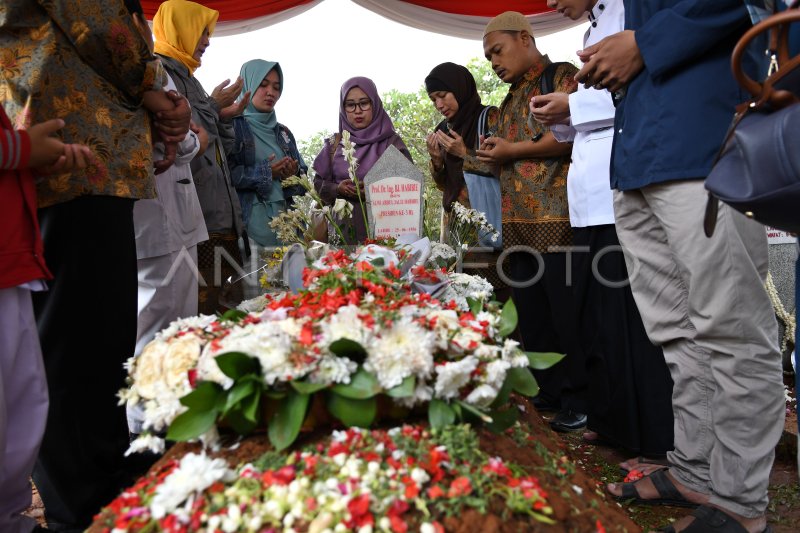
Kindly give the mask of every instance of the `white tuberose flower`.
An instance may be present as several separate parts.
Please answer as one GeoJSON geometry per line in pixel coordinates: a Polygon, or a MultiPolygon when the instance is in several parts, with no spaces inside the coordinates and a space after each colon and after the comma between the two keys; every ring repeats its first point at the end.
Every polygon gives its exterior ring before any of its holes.
{"type": "Polygon", "coordinates": [[[233,480],[234,472],[227,468],[227,463],[221,459],[210,459],[204,453],[199,455],[190,452],[182,458],[177,469],[167,476],[162,484],[158,486],[150,505],[150,510],[153,517],[159,519],[172,512],[191,495],[199,493],[216,482],[221,480],[228,481],[233,480]]]}

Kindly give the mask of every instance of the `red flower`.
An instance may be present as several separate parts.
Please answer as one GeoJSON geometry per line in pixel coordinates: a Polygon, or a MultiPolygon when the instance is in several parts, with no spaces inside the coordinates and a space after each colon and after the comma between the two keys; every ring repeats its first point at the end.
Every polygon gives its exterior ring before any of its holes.
{"type": "Polygon", "coordinates": [[[300,336],[299,340],[301,344],[305,346],[309,346],[313,344],[313,324],[310,322],[306,322],[303,326],[300,336]]]}
{"type": "Polygon", "coordinates": [[[449,498],[453,498],[462,496],[466,496],[472,492],[472,487],[469,478],[461,476],[453,480],[451,484],[447,494],[449,498]]]}
{"type": "Polygon", "coordinates": [[[598,519],[596,522],[597,533],[606,533],[606,531],[600,520],[598,519]]]}
{"type": "Polygon", "coordinates": [[[408,530],[408,526],[403,519],[398,516],[389,516],[390,521],[392,530],[395,533],[406,533],[408,530]]]}
{"type": "Polygon", "coordinates": [[[347,507],[352,519],[346,521],[345,525],[352,528],[358,528],[374,524],[374,516],[369,512],[370,498],[369,494],[363,494],[350,500],[347,507]]]}
{"type": "Polygon", "coordinates": [[[445,494],[442,488],[438,485],[433,485],[435,486],[430,487],[427,492],[428,498],[434,500],[444,496],[445,494]]]}
{"type": "Polygon", "coordinates": [[[631,469],[627,474],[623,481],[626,483],[631,483],[639,480],[644,476],[643,472],[637,469],[631,469]]]}

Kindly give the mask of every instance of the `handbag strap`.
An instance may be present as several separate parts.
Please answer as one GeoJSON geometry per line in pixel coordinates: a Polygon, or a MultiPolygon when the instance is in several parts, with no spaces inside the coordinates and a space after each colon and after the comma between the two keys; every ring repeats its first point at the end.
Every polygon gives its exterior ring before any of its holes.
{"type": "Polygon", "coordinates": [[[478,118],[477,126],[477,130],[478,134],[476,135],[475,148],[476,150],[480,148],[480,137],[484,136],[488,133],[487,129],[488,115],[491,109],[496,109],[496,106],[486,106],[481,112],[478,118]]]}
{"type": "Polygon", "coordinates": [[[789,90],[775,89],[774,85],[782,79],[790,72],[800,66],[800,55],[790,58],[789,51],[789,29],[792,22],[800,21],[800,9],[790,9],[771,16],[749,29],[740,39],[735,46],[732,56],[732,70],[735,78],[740,85],[754,97],[753,101],[742,104],[752,107],[759,107],[767,103],[778,109],[798,101],[798,97],[789,90]],[[777,70],[772,71],[763,83],[759,83],[748,76],[742,68],[742,59],[750,42],[766,31],[770,31],[770,47],[777,70]]]}

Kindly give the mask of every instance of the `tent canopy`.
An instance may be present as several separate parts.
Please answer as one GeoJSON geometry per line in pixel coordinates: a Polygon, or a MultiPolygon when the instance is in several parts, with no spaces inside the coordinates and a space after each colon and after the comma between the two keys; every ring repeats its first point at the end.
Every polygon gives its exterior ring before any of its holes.
{"type": "MultiPolygon", "coordinates": [[[[535,37],[547,35],[580,24],[560,15],[547,7],[546,0],[515,0],[498,3],[481,0],[350,0],[358,5],[396,22],[423,30],[468,39],[481,39],[484,27],[493,16],[509,10],[523,12],[531,22],[535,37]]],[[[215,32],[217,36],[233,35],[255,30],[292,18],[315,6],[323,0],[198,0],[201,4],[221,12],[215,32]]],[[[161,2],[157,0],[141,0],[146,17],[152,19],[161,2]]]]}

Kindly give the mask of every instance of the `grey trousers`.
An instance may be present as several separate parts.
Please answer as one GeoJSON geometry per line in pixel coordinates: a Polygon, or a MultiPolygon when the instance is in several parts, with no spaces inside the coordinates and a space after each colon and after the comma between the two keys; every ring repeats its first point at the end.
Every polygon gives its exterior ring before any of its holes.
{"type": "Polygon", "coordinates": [[[672,474],[687,487],[710,496],[712,503],[748,518],[763,515],[768,501],[767,489],[775,448],[783,428],[785,408],[776,318],[763,285],[768,269],[767,241],[764,227],[721,203],[715,232],[712,238],[704,236],[702,224],[707,195],[702,180],[684,180],[653,185],[637,190],[615,192],[614,205],[618,236],[625,253],[633,293],[650,340],[661,346],[673,379],[674,451],[668,454],[672,474]]]}
{"type": "Polygon", "coordinates": [[[35,527],[35,520],[21,515],[31,504],[32,494],[29,478],[32,472],[45,428],[48,408],[48,392],[45,372],[29,289],[17,286],[0,290],[0,530],[4,533],[28,533],[35,527]]]}

